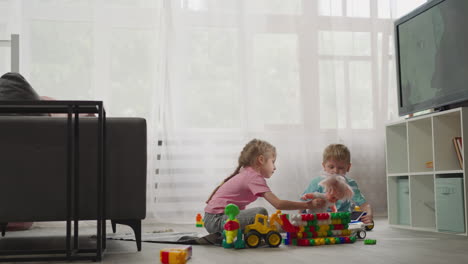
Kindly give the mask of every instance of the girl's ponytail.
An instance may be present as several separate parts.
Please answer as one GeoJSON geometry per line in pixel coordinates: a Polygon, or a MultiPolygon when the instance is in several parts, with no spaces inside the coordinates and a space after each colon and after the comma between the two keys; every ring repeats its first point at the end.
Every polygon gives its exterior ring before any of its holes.
{"type": "Polygon", "coordinates": [[[239,173],[240,170],[242,166],[239,164],[233,173],[225,179],[223,180],[221,184],[217,186],[211,194],[206,202],[207,204],[210,201],[213,196],[222,185],[229,180],[239,173]]]}
{"type": "Polygon", "coordinates": [[[215,189],[211,194],[206,202],[207,204],[211,200],[214,195],[222,185],[239,173],[242,167],[250,166],[254,165],[256,158],[260,155],[267,155],[267,153],[274,155],[276,155],[276,151],[275,147],[268,142],[256,139],[254,139],[247,143],[244,147],[239,156],[238,161],[238,165],[234,172],[230,176],[223,180],[223,182],[217,187],[215,189]]]}

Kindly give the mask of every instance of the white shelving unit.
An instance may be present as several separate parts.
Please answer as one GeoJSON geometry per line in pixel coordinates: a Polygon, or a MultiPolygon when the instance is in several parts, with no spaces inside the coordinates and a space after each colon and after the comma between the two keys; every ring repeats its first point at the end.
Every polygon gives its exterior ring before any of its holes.
{"type": "Polygon", "coordinates": [[[463,159],[463,169],[461,167],[452,141],[454,137],[461,137],[463,142],[462,153],[465,158],[467,153],[464,143],[468,136],[468,108],[463,107],[413,118],[386,125],[386,147],[388,208],[389,224],[393,226],[414,229],[467,235],[468,219],[467,214],[468,210],[466,194],[468,189],[465,163],[463,159]]]}

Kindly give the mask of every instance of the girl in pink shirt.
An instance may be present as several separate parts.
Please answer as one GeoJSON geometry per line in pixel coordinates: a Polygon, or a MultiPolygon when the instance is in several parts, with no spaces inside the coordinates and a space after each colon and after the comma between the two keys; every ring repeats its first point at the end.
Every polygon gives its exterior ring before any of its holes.
{"type": "Polygon", "coordinates": [[[241,212],[237,215],[242,231],[246,225],[253,224],[256,214],[261,214],[268,215],[267,209],[260,207],[246,209],[246,206],[254,201],[259,197],[263,197],[273,206],[279,210],[297,210],[312,209],[323,206],[325,202],[323,199],[314,199],[309,201],[303,202],[284,200],[279,199],[270,189],[266,183],[266,179],[270,178],[276,169],[275,165],[276,157],[276,148],[264,140],[252,139],[242,150],[238,160],[238,165],[235,171],[220,184],[212,193],[206,203],[204,221],[206,230],[210,233],[222,232],[224,223],[228,217],[224,213],[224,209],[228,204],[232,203],[238,206],[241,212]]]}

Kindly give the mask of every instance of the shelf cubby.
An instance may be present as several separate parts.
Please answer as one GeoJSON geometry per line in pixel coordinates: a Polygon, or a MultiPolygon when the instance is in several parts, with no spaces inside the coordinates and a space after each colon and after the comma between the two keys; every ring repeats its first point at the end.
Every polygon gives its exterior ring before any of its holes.
{"type": "Polygon", "coordinates": [[[450,112],[452,113],[441,115],[435,115],[433,118],[434,142],[434,158],[436,162],[434,164],[434,169],[437,171],[442,171],[461,170],[461,168],[454,148],[453,139],[456,137],[461,137],[461,119],[460,112],[450,112]]]}
{"type": "Polygon", "coordinates": [[[431,118],[423,118],[418,120],[408,121],[408,138],[409,172],[432,172],[433,169],[425,165],[429,162],[433,162],[432,130],[432,125],[431,118]]]}
{"type": "Polygon", "coordinates": [[[388,190],[389,210],[389,223],[393,225],[410,225],[410,221],[409,186],[408,176],[393,176],[388,178],[388,184],[389,192],[388,190]]]}
{"type": "Polygon", "coordinates": [[[437,220],[437,229],[442,232],[459,233],[465,233],[465,217],[464,210],[465,206],[464,203],[463,174],[459,173],[455,173],[453,174],[440,174],[436,175],[435,185],[437,220]]]}
{"type": "Polygon", "coordinates": [[[387,200],[388,214],[388,218],[389,224],[393,225],[397,225],[398,223],[398,206],[397,185],[398,177],[392,176],[388,176],[387,179],[387,200]]]}
{"type": "Polygon", "coordinates": [[[400,173],[408,173],[407,138],[407,128],[406,123],[400,123],[393,125],[387,126],[387,130],[386,139],[387,142],[392,142],[392,144],[387,144],[387,173],[391,174],[400,173]]]}
{"type": "Polygon", "coordinates": [[[410,178],[411,206],[410,204],[411,211],[412,227],[418,228],[429,229],[436,229],[435,210],[434,185],[434,174],[428,174],[426,175],[412,175],[410,178]]]}

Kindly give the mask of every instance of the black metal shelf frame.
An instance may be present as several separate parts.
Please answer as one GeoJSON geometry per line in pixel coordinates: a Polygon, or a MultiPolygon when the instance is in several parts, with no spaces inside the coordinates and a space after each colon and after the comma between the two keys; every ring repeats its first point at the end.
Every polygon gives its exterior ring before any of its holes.
{"type": "Polygon", "coordinates": [[[15,114],[19,115],[24,114],[39,114],[60,113],[67,114],[67,158],[66,203],[67,207],[66,218],[66,249],[39,250],[0,250],[0,262],[29,261],[61,261],[84,260],[101,261],[106,247],[105,204],[106,183],[105,172],[106,113],[104,109],[102,101],[0,101],[0,114],[15,114]],[[97,119],[98,123],[96,132],[97,140],[98,157],[97,162],[97,195],[96,199],[97,205],[97,213],[96,248],[88,249],[79,249],[79,208],[78,204],[79,200],[79,129],[79,122],[80,118],[79,114],[87,114],[97,114],[97,119]],[[72,220],[74,229],[73,238],[73,249],[72,246],[72,239],[71,228],[72,220]]]}

